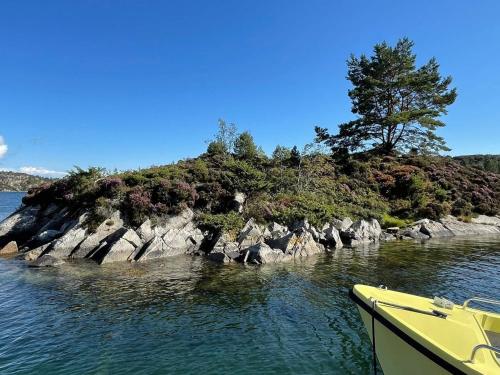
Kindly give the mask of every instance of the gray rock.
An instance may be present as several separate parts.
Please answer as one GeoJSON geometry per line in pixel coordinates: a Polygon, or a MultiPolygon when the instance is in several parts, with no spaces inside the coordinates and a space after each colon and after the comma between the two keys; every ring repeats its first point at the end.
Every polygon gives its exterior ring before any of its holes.
{"type": "Polygon", "coordinates": [[[326,243],[329,248],[339,249],[343,247],[343,244],[340,235],[340,233],[333,223],[329,223],[331,224],[325,224],[325,225],[322,230],[323,235],[326,243]]]}
{"type": "Polygon", "coordinates": [[[65,263],[64,261],[58,258],[46,254],[29,264],[32,267],[56,267],[61,265],[65,263]]]}
{"type": "Polygon", "coordinates": [[[57,230],[46,230],[40,233],[35,237],[35,241],[43,243],[46,243],[51,241],[62,234],[63,233],[57,230]]]}
{"type": "Polygon", "coordinates": [[[60,207],[54,203],[51,203],[43,210],[42,215],[45,216],[49,216],[55,213],[60,210],[60,207]]]}
{"type": "Polygon", "coordinates": [[[341,232],[341,236],[343,243],[349,246],[353,247],[365,244],[379,241],[382,231],[380,225],[376,219],[371,219],[369,220],[360,220],[354,223],[350,228],[345,231],[341,232]]]}
{"type": "Polygon", "coordinates": [[[207,258],[215,262],[220,263],[228,263],[236,260],[240,257],[240,253],[239,244],[236,242],[234,242],[230,235],[226,233],[219,234],[218,240],[209,254],[207,254],[207,258]]]}
{"type": "Polygon", "coordinates": [[[397,234],[400,230],[400,228],[398,227],[390,227],[386,229],[386,232],[392,234],[397,234]]]}
{"type": "Polygon", "coordinates": [[[411,238],[417,240],[426,240],[430,238],[430,236],[423,233],[416,229],[409,228],[404,230],[399,233],[400,235],[407,238],[411,238]]]}
{"type": "Polygon", "coordinates": [[[435,238],[450,237],[455,235],[449,230],[441,223],[436,221],[426,220],[427,221],[421,223],[420,230],[420,232],[432,238],[435,238]]]}
{"type": "Polygon", "coordinates": [[[125,261],[129,260],[130,256],[135,250],[137,248],[142,246],[142,241],[133,229],[128,229],[123,235],[118,238],[112,243],[107,245],[109,249],[100,262],[102,264],[125,261]]]}
{"type": "Polygon", "coordinates": [[[284,226],[281,225],[275,222],[273,222],[273,223],[269,225],[268,229],[270,232],[273,239],[280,238],[288,234],[289,232],[288,227],[284,226]]]}
{"type": "Polygon", "coordinates": [[[245,194],[240,192],[237,192],[235,195],[233,200],[235,209],[238,213],[243,213],[245,203],[247,198],[245,194]]]}
{"type": "Polygon", "coordinates": [[[495,226],[491,225],[472,223],[467,223],[459,221],[453,216],[448,216],[440,220],[444,227],[452,232],[456,236],[464,236],[481,235],[500,234],[500,227],[495,226]]]}
{"type": "Polygon", "coordinates": [[[169,230],[162,236],[155,236],[151,241],[146,244],[141,252],[140,257],[137,261],[145,261],[151,259],[161,258],[196,252],[200,247],[204,239],[204,235],[191,221],[181,228],[173,228],[169,230]]]}
{"type": "Polygon", "coordinates": [[[291,256],[295,258],[308,256],[322,252],[325,250],[323,246],[317,243],[310,232],[304,230],[291,233],[276,241],[276,243],[279,247],[278,248],[286,254],[291,256]]]}
{"type": "Polygon", "coordinates": [[[492,216],[480,215],[477,217],[472,219],[472,223],[478,224],[500,226],[500,218],[495,216],[492,216]]]}
{"type": "Polygon", "coordinates": [[[149,242],[155,235],[154,231],[153,231],[150,219],[147,219],[136,231],[136,232],[140,238],[143,243],[149,242]]]}
{"type": "Polygon", "coordinates": [[[33,261],[39,258],[42,254],[50,245],[51,244],[46,244],[39,247],[29,251],[24,254],[24,260],[29,261],[33,261]]]}
{"type": "Polygon", "coordinates": [[[297,222],[292,226],[292,230],[295,231],[306,231],[310,233],[315,241],[318,242],[325,242],[326,240],[322,232],[318,231],[315,227],[310,224],[307,219],[303,219],[303,220],[297,222]]]}
{"type": "Polygon", "coordinates": [[[121,219],[121,215],[119,211],[115,211],[110,217],[102,222],[97,228],[94,233],[89,235],[80,243],[78,247],[71,255],[72,258],[83,258],[87,257],[96,249],[100,246],[102,241],[114,235],[119,229],[123,228],[123,220],[121,219]]]}
{"type": "Polygon", "coordinates": [[[12,241],[8,243],[5,246],[0,249],[0,255],[5,255],[16,254],[18,251],[18,247],[16,241],[12,241]]]}
{"type": "Polygon", "coordinates": [[[53,230],[59,231],[62,235],[68,228],[74,225],[74,221],[69,217],[70,215],[68,208],[63,208],[51,214],[52,215],[48,215],[44,218],[48,220],[44,225],[38,228],[37,236],[38,235],[46,231],[53,230]]]}
{"type": "Polygon", "coordinates": [[[341,232],[345,231],[350,228],[353,224],[353,222],[350,217],[346,217],[341,220],[337,219],[334,219],[332,223],[339,232],[341,232]]]}
{"type": "Polygon", "coordinates": [[[383,232],[382,233],[380,237],[380,241],[384,241],[386,242],[393,241],[397,239],[396,236],[391,233],[383,232]]]}
{"type": "Polygon", "coordinates": [[[40,206],[25,206],[8,217],[0,223],[0,246],[4,245],[12,239],[12,237],[34,232],[38,223],[38,215],[40,210],[40,206]]]}
{"type": "Polygon", "coordinates": [[[86,219],[87,215],[85,214],[80,216],[76,224],[70,229],[61,237],[51,242],[51,246],[48,250],[50,255],[56,258],[65,258],[70,256],[77,246],[81,244],[87,237],[88,231],[83,225],[86,219]]]}
{"type": "Polygon", "coordinates": [[[262,231],[253,218],[246,223],[246,224],[240,233],[237,240],[239,244],[242,249],[247,248],[256,244],[264,241],[264,237],[262,231]]]}
{"type": "Polygon", "coordinates": [[[173,215],[169,217],[161,224],[156,225],[153,229],[154,236],[163,236],[170,230],[183,228],[194,220],[194,213],[191,209],[187,209],[183,211],[178,215],[173,215]]]}
{"type": "Polygon", "coordinates": [[[259,264],[263,264],[278,263],[291,260],[292,256],[288,254],[284,254],[281,250],[270,248],[267,244],[260,243],[247,248],[247,262],[251,262],[259,264]]]}

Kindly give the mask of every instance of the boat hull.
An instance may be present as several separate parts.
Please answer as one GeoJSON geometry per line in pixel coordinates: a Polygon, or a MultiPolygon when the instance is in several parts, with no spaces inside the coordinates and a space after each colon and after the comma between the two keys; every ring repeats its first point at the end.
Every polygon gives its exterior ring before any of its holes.
{"type": "MultiPolygon", "coordinates": [[[[422,354],[377,320],[375,319],[375,327],[376,351],[377,357],[385,375],[399,375],[403,374],[408,375],[448,375],[454,373],[444,369],[426,356],[422,354]]],[[[372,315],[360,306],[358,306],[359,311],[363,322],[369,334],[371,340],[373,345],[372,328],[372,315]]]]}

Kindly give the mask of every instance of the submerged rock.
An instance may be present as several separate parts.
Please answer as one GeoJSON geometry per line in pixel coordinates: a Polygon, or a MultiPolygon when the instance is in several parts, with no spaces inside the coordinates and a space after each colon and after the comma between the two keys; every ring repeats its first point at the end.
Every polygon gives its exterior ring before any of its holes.
{"type": "Polygon", "coordinates": [[[32,267],[56,267],[61,265],[65,263],[62,259],[57,258],[50,255],[46,254],[29,264],[32,267]]]}

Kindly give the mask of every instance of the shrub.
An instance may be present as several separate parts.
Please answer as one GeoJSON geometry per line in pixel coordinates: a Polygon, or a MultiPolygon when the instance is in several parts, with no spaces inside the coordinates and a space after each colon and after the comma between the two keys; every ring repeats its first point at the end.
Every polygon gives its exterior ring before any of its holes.
{"type": "Polygon", "coordinates": [[[381,226],[384,228],[396,227],[400,227],[401,228],[406,226],[410,223],[406,220],[405,220],[392,216],[388,214],[384,214],[383,213],[381,226]]]}
{"type": "Polygon", "coordinates": [[[223,231],[233,235],[236,237],[239,232],[245,224],[244,220],[242,216],[235,212],[231,212],[223,214],[202,214],[199,218],[199,225],[204,229],[214,231],[223,231]]]}

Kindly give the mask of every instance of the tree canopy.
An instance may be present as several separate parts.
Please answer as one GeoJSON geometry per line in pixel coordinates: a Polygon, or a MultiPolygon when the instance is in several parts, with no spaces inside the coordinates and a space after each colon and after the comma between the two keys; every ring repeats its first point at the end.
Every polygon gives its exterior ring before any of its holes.
{"type": "Polygon", "coordinates": [[[372,149],[384,154],[391,154],[397,151],[403,152],[412,150],[424,153],[432,153],[449,150],[446,146],[444,139],[435,133],[436,129],[445,125],[440,116],[447,113],[447,107],[455,101],[457,94],[455,88],[450,89],[451,77],[441,77],[437,60],[433,58],[419,68],[416,67],[416,55],[412,52],[413,42],[404,37],[393,47],[385,42],[375,45],[372,57],[362,55],[358,58],[352,55],[348,61],[348,80],[354,85],[348,94],[352,102],[352,112],[357,115],[357,119],[340,125],[338,134],[331,135],[326,128],[316,127],[317,141],[326,143],[334,153],[347,153],[372,149]]]}

